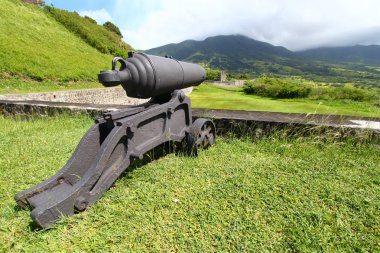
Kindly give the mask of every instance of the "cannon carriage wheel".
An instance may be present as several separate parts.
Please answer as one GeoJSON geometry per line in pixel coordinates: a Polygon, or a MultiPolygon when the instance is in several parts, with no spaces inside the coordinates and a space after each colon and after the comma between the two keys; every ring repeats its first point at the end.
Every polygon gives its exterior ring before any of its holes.
{"type": "Polygon", "coordinates": [[[190,129],[190,131],[187,137],[187,146],[189,149],[189,154],[192,155],[197,156],[200,149],[205,149],[215,144],[216,138],[216,128],[214,123],[210,119],[200,118],[194,121],[190,129]]]}

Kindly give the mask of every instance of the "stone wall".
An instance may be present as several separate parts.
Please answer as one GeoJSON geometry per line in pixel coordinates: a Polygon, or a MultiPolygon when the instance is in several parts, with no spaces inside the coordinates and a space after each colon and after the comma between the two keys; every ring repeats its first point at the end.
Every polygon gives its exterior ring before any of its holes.
{"type": "MultiPolygon", "coordinates": [[[[353,136],[380,144],[380,119],[347,116],[329,115],[297,114],[251,111],[224,110],[193,108],[192,110],[193,120],[200,118],[211,118],[216,125],[219,134],[224,134],[247,137],[253,135],[257,137],[274,133],[278,134],[278,131],[285,130],[286,134],[290,136],[294,134],[299,136],[306,135],[320,136],[331,135],[335,140],[340,141],[347,137],[352,141],[353,136]],[[365,122],[364,126],[361,122],[365,122]]],[[[102,117],[103,113],[113,111],[119,111],[127,108],[129,106],[117,105],[74,104],[58,102],[30,101],[0,101],[0,115],[8,116],[15,116],[27,119],[35,117],[53,116],[62,113],[73,115],[85,113],[95,119],[102,117]]]]}
{"type": "Polygon", "coordinates": [[[206,81],[207,83],[211,83],[219,86],[230,87],[242,87],[244,84],[246,80],[232,80],[230,81],[206,81]]]}
{"type": "MultiPolygon", "coordinates": [[[[86,90],[60,91],[54,92],[32,93],[26,94],[0,95],[0,100],[23,101],[32,101],[30,100],[41,101],[59,102],[70,103],[92,104],[127,105],[135,105],[143,103],[150,99],[139,99],[135,98],[127,97],[125,90],[121,87],[113,87],[111,88],[88,89],[86,90]]],[[[188,88],[183,90],[188,96],[191,92],[192,88],[188,88]]]]}

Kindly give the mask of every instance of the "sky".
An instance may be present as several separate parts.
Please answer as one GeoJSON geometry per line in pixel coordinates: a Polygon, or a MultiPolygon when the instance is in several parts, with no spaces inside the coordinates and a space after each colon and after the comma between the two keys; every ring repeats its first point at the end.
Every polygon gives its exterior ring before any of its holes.
{"type": "Polygon", "coordinates": [[[380,0],[374,0],[217,0],[79,0],[45,0],[46,4],[59,8],[77,12],[82,16],[86,15],[92,17],[100,24],[110,21],[117,25],[122,32],[125,41],[137,49],[148,49],[171,43],[177,43],[189,39],[202,40],[211,36],[237,34],[243,35],[278,46],[283,46],[294,51],[327,46],[340,46],[380,44],[380,0]]]}

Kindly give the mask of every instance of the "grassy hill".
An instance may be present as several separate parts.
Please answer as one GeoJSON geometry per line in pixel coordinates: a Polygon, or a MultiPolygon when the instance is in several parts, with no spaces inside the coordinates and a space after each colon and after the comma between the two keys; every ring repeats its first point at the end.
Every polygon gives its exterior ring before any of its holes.
{"type": "Polygon", "coordinates": [[[21,3],[18,1],[4,0],[0,6],[0,71],[3,76],[19,76],[36,80],[50,79],[57,80],[94,80],[99,69],[109,67],[111,56],[97,52],[97,50],[85,43],[52,18],[47,15],[42,9],[37,6],[21,3]]]}
{"type": "MultiPolygon", "coordinates": [[[[23,3],[17,0],[3,0],[0,6],[0,93],[13,93],[27,91],[36,91],[101,87],[97,82],[97,75],[100,70],[110,68],[113,55],[100,52],[66,27],[60,23],[42,8],[38,6],[23,3]]],[[[97,26],[84,18],[77,16],[75,22],[81,20],[81,29],[89,31],[97,26]]],[[[110,34],[100,25],[95,34],[99,40],[107,44],[103,38],[110,34]],[[107,35],[100,36],[102,30],[107,35]]],[[[77,14],[69,14],[73,17],[77,14]]]]}

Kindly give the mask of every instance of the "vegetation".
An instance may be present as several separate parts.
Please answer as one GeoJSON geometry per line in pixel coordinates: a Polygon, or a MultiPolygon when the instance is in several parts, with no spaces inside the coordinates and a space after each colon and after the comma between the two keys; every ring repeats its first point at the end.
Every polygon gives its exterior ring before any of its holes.
{"type": "Polygon", "coordinates": [[[311,88],[306,86],[301,85],[297,85],[293,83],[289,82],[285,79],[264,77],[259,78],[253,81],[246,81],[244,85],[243,90],[246,94],[252,94],[265,97],[278,98],[301,98],[306,97],[311,93],[311,88]]]}
{"type": "Polygon", "coordinates": [[[227,73],[227,79],[230,80],[245,80],[249,79],[250,75],[247,73],[233,74],[235,73],[227,73]]]}
{"type": "Polygon", "coordinates": [[[40,81],[26,80],[15,77],[12,78],[2,79],[0,83],[0,94],[10,94],[23,93],[42,92],[55,91],[74,90],[83,89],[104,88],[99,82],[91,81],[54,81],[50,80],[40,81]]]}
{"type": "Polygon", "coordinates": [[[207,68],[205,68],[206,70],[206,80],[211,80],[215,81],[220,80],[220,70],[213,69],[205,67],[207,68]]]}
{"type": "Polygon", "coordinates": [[[108,69],[112,58],[110,55],[102,54],[85,43],[44,13],[39,6],[24,4],[19,1],[4,0],[0,6],[0,77],[2,80],[16,77],[21,81],[36,80],[34,81],[53,80],[64,81],[95,80],[100,69],[108,69]]]}
{"type": "Polygon", "coordinates": [[[95,20],[92,18],[88,16],[84,16],[84,18],[88,20],[94,24],[97,24],[96,20],[95,20]]]}
{"type": "Polygon", "coordinates": [[[274,135],[261,139],[220,137],[216,146],[201,152],[197,159],[171,154],[159,159],[152,157],[153,161],[145,166],[136,166],[115,182],[115,187],[110,190],[93,206],[86,211],[62,220],[50,230],[35,230],[31,224],[29,212],[17,208],[13,198],[18,191],[35,185],[53,174],[66,163],[79,140],[92,123],[91,119],[84,116],[73,117],[61,116],[24,121],[0,117],[0,228],[0,251],[54,252],[63,250],[72,252],[103,251],[160,252],[233,252],[242,251],[267,252],[380,252],[380,166],[379,147],[364,142],[354,143],[343,143],[330,138],[323,140],[318,136],[292,138],[283,134],[274,135]]]}
{"type": "Polygon", "coordinates": [[[242,90],[247,94],[252,94],[265,97],[278,98],[301,98],[308,97],[313,99],[336,100],[370,101],[379,98],[379,89],[369,89],[357,88],[347,84],[345,87],[332,87],[329,85],[321,85],[320,83],[312,82],[299,78],[276,78],[264,76],[254,80],[246,81],[242,90]]]}
{"type": "Polygon", "coordinates": [[[102,53],[109,54],[116,56],[127,57],[128,51],[132,51],[131,46],[122,41],[121,38],[122,37],[119,28],[110,22],[105,23],[104,26],[97,25],[87,18],[83,18],[77,13],[58,9],[53,7],[45,6],[46,12],[50,14],[54,18],[72,32],[77,35],[90,45],[95,48],[102,53]]]}
{"type": "Polygon", "coordinates": [[[200,108],[225,109],[266,111],[275,112],[316,114],[339,115],[345,115],[371,117],[380,117],[380,108],[377,101],[363,101],[363,102],[348,100],[330,100],[303,98],[295,99],[274,99],[262,97],[255,95],[249,95],[245,94],[242,88],[226,88],[208,84],[204,84],[194,88],[194,89],[190,96],[193,107],[200,108]]]}
{"type": "Polygon", "coordinates": [[[116,34],[121,38],[123,38],[122,34],[120,30],[116,25],[109,21],[106,22],[102,25],[108,30],[116,34]]]}
{"type": "Polygon", "coordinates": [[[313,93],[311,95],[312,98],[317,99],[341,100],[366,101],[371,101],[375,99],[379,98],[378,91],[374,90],[375,89],[370,90],[368,89],[358,88],[350,86],[345,86],[347,87],[317,87],[313,89],[313,93]]]}

